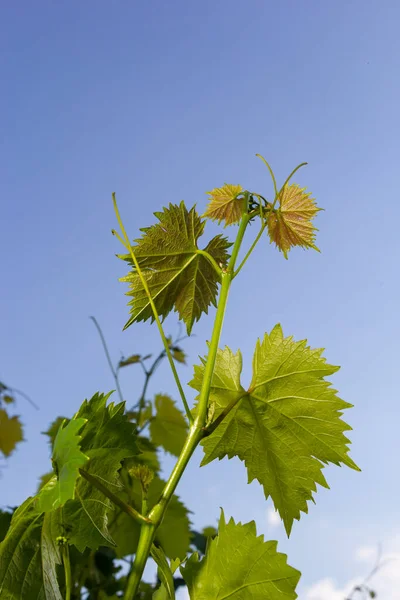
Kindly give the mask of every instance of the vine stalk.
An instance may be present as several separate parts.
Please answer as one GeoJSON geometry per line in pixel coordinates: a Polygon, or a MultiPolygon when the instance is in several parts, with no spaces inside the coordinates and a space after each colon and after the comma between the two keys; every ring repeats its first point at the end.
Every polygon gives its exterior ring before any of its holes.
{"type": "Polygon", "coordinates": [[[157,529],[163,518],[169,503],[194,451],[203,437],[207,416],[208,402],[213,374],[230,288],[234,275],[234,271],[236,262],[247,226],[250,221],[251,217],[246,211],[241,220],[238,232],[228,265],[221,275],[221,286],[217,309],[199,399],[196,417],[191,425],[189,433],[180,455],[165,486],[160,499],[147,516],[151,523],[142,523],[141,530],[135,560],[129,576],[124,598],[128,600],[134,600],[147,562],[157,529]]]}

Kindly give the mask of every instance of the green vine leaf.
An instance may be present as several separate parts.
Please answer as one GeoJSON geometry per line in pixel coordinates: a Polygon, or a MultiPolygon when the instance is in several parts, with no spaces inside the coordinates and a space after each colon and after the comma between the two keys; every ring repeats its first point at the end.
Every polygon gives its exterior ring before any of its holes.
{"type": "Polygon", "coordinates": [[[4,409],[0,409],[0,450],[7,458],[15,448],[18,442],[23,440],[22,426],[18,416],[9,417],[8,413],[4,409]]]}
{"type": "Polygon", "coordinates": [[[69,420],[67,417],[59,416],[52,422],[46,431],[42,432],[43,434],[48,436],[49,438],[49,442],[52,448],[53,448],[56,437],[59,430],[61,426],[64,422],[68,424],[69,420]]]}
{"type": "Polygon", "coordinates": [[[294,600],[297,596],[295,589],[300,577],[300,572],[288,565],[286,561],[286,555],[277,552],[277,542],[272,541],[264,542],[263,536],[257,536],[254,520],[247,524],[235,523],[232,518],[227,524],[222,510],[218,531],[218,536],[209,543],[205,557],[200,561],[197,553],[193,554],[181,570],[182,575],[188,587],[191,600],[208,600],[212,598],[228,598],[234,600],[294,600]]]}
{"type": "Polygon", "coordinates": [[[186,439],[187,433],[187,423],[185,418],[181,412],[176,406],[174,401],[169,396],[162,394],[157,394],[155,397],[156,416],[150,421],[150,433],[152,442],[157,446],[161,446],[168,452],[178,457],[186,439]]]}
{"type": "Polygon", "coordinates": [[[313,198],[295,183],[291,185],[286,185],[280,194],[279,200],[280,204],[279,208],[270,212],[267,221],[270,240],[275,243],[279,250],[282,251],[286,259],[288,258],[288,251],[294,246],[300,246],[304,248],[311,248],[320,251],[315,245],[315,232],[318,230],[312,225],[312,220],[321,209],[317,207],[313,198]]]}
{"type": "Polygon", "coordinates": [[[79,469],[85,465],[89,458],[82,453],[80,449],[80,442],[82,438],[78,433],[87,422],[87,419],[81,418],[75,418],[68,422],[68,424],[62,424],[55,439],[52,459],[53,467],[56,477],[51,478],[45,486],[40,491],[36,499],[35,505],[38,512],[49,512],[63,506],[67,501],[75,497],[75,492],[76,482],[79,476],[79,469]]]}
{"type": "Polygon", "coordinates": [[[246,210],[246,200],[244,196],[240,198],[236,196],[243,194],[244,191],[241,185],[224,184],[224,186],[220,188],[216,188],[209,192],[207,192],[211,199],[203,216],[214,220],[218,220],[218,222],[225,221],[225,227],[235,223],[238,223],[246,210]]]}
{"type": "MultiPolygon", "coordinates": [[[[160,222],[150,227],[141,229],[143,236],[137,240],[133,249],[148,286],[160,318],[165,318],[173,308],[185,323],[189,335],[195,321],[199,320],[202,313],[207,313],[209,306],[216,303],[218,275],[206,257],[197,253],[198,248],[197,244],[198,238],[204,233],[205,221],[201,220],[193,207],[189,212],[183,202],[179,206],[171,204],[161,212],[154,213],[160,222]]],[[[129,255],[120,256],[132,266],[132,272],[120,280],[131,285],[127,295],[132,297],[129,303],[131,310],[131,317],[125,325],[125,329],[136,321],[154,320],[153,313],[146,293],[129,255]]],[[[227,249],[231,246],[227,239],[219,235],[211,240],[204,250],[210,254],[218,264],[226,265],[228,257],[227,249]]]]}
{"type": "MultiPolygon", "coordinates": [[[[263,341],[257,343],[253,361],[253,377],[249,389],[245,391],[240,382],[242,359],[240,351],[235,354],[228,348],[218,351],[209,401],[216,403],[215,419],[229,406],[233,407],[214,432],[202,441],[205,454],[202,464],[206,464],[217,458],[238,456],[247,466],[249,483],[255,478],[262,484],[266,498],[271,496],[275,506],[284,522],[287,534],[291,531],[293,520],[300,518],[300,511],[308,512],[307,501],[312,499],[317,484],[328,487],[322,472],[323,465],[329,462],[339,465],[343,463],[351,468],[359,470],[348,454],[348,440],[343,433],[352,428],[341,420],[342,411],[352,406],[339,398],[336,392],[324,378],[336,372],[339,368],[327,364],[321,349],[311,349],[305,340],[296,343],[291,337],[284,338],[281,327],[277,324],[270,334],[265,334],[263,341]]],[[[190,385],[200,391],[204,368],[204,359],[202,365],[195,367],[195,375],[190,385]]]]}
{"type": "MultiPolygon", "coordinates": [[[[80,450],[89,460],[85,469],[90,474],[101,479],[114,492],[122,487],[119,476],[122,461],[139,453],[137,442],[135,424],[129,422],[124,412],[126,403],[115,404],[111,402],[107,407],[107,401],[110,395],[95,394],[90,401],[85,401],[76,415],[69,423],[67,427],[75,422],[84,420],[85,424],[81,432],[80,450]]],[[[63,521],[68,533],[68,540],[82,552],[88,547],[94,549],[100,546],[111,546],[116,545],[108,531],[108,516],[111,506],[110,501],[98,490],[83,478],[79,477],[74,488],[74,499],[68,500],[63,508],[63,521]]],[[[41,505],[41,497],[47,488],[57,484],[57,480],[54,476],[39,493],[39,510],[47,509],[41,505]]],[[[58,433],[55,448],[58,440],[58,433]]]]}
{"type": "Polygon", "coordinates": [[[45,514],[38,514],[33,506],[33,499],[30,498],[14,513],[9,531],[0,546],[0,597],[4,600],[19,600],[25,598],[33,598],[43,600],[63,600],[59,589],[56,568],[61,562],[60,552],[55,540],[61,534],[60,517],[59,511],[45,514]]]}

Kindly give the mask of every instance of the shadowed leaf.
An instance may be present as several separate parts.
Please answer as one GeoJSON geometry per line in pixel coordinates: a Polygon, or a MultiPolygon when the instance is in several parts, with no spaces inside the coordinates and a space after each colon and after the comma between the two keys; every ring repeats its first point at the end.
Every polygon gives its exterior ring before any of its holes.
{"type": "Polygon", "coordinates": [[[4,409],[0,409],[0,450],[5,456],[9,456],[15,448],[17,443],[23,440],[22,426],[18,416],[9,417],[7,413],[4,409]]]}
{"type": "MultiPolygon", "coordinates": [[[[179,206],[171,204],[161,212],[155,213],[160,223],[142,229],[143,235],[137,240],[133,249],[160,317],[164,318],[174,309],[185,323],[189,335],[195,321],[199,320],[202,313],[207,313],[209,306],[216,303],[218,275],[205,257],[197,253],[197,240],[203,234],[205,222],[201,220],[193,207],[189,212],[183,202],[179,206]]],[[[131,317],[125,326],[126,328],[136,321],[154,320],[153,313],[146,293],[134,266],[130,255],[119,256],[133,266],[132,272],[120,280],[129,283],[131,289],[127,294],[132,297],[129,303],[131,310],[131,317]]],[[[218,264],[226,265],[228,256],[227,251],[230,245],[227,239],[218,235],[211,240],[205,249],[218,264]]]]}

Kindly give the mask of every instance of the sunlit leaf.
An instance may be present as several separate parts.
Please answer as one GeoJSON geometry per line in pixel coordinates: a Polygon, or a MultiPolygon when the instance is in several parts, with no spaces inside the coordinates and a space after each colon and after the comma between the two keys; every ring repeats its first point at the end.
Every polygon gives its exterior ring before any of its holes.
{"type": "Polygon", "coordinates": [[[176,406],[174,401],[166,395],[158,394],[155,398],[156,417],[151,420],[150,427],[150,433],[152,441],[156,446],[160,446],[175,456],[179,456],[181,450],[186,439],[188,429],[186,420],[181,411],[176,406]]]}
{"type": "Polygon", "coordinates": [[[22,426],[18,416],[9,417],[7,413],[4,409],[0,409],[0,450],[5,456],[9,456],[15,448],[17,443],[23,440],[22,426]]]}
{"type": "Polygon", "coordinates": [[[69,500],[75,498],[75,492],[76,482],[79,476],[79,469],[85,465],[90,458],[80,451],[80,443],[82,438],[78,433],[87,422],[86,418],[75,418],[59,428],[54,444],[53,454],[52,459],[53,467],[56,477],[50,479],[47,483],[40,491],[35,501],[35,505],[38,512],[48,512],[56,509],[62,506],[69,500]]]}
{"type": "Polygon", "coordinates": [[[42,432],[43,434],[48,436],[50,438],[49,441],[50,445],[53,447],[57,434],[63,422],[68,423],[69,419],[65,417],[61,416],[59,416],[52,422],[47,430],[47,431],[42,432]]]}
{"type": "Polygon", "coordinates": [[[304,248],[312,248],[319,251],[315,244],[315,236],[316,228],[312,225],[312,220],[321,209],[317,207],[313,198],[302,188],[295,184],[285,186],[280,195],[280,203],[279,207],[271,212],[268,217],[268,230],[271,242],[275,243],[279,250],[283,252],[286,259],[289,250],[294,246],[300,246],[304,248]]]}
{"type": "MultiPolygon", "coordinates": [[[[143,236],[137,240],[133,249],[160,317],[164,318],[174,309],[178,312],[180,318],[185,322],[189,335],[195,321],[199,320],[202,313],[207,313],[209,306],[216,303],[218,275],[207,259],[198,252],[197,240],[203,234],[205,222],[200,219],[194,208],[188,211],[183,202],[179,206],[171,204],[161,212],[154,213],[160,222],[142,230],[143,236]]],[[[134,266],[130,255],[119,256],[133,266],[131,273],[121,280],[130,283],[128,295],[132,297],[129,303],[131,310],[131,317],[125,326],[126,328],[136,321],[154,320],[153,313],[146,293],[134,266]]],[[[211,240],[205,249],[218,264],[226,265],[228,256],[227,251],[230,245],[227,239],[218,235],[211,240]]]]}
{"type": "Polygon", "coordinates": [[[205,557],[201,560],[196,552],[180,570],[189,589],[190,600],[208,600],[220,598],[227,598],[234,600],[294,600],[297,596],[295,590],[301,574],[286,563],[286,555],[277,552],[277,542],[271,541],[265,542],[262,536],[257,537],[256,528],[254,521],[246,524],[236,523],[231,519],[227,524],[222,511],[218,531],[218,536],[209,543],[205,557]]]}
{"type": "Polygon", "coordinates": [[[243,188],[239,185],[225,184],[223,187],[214,189],[207,193],[210,197],[210,201],[205,212],[204,216],[219,222],[224,221],[226,226],[239,222],[246,209],[246,201],[244,197],[237,198],[237,196],[243,193],[243,188]]]}
{"type": "MultiPolygon", "coordinates": [[[[237,456],[244,461],[248,471],[249,482],[256,478],[263,486],[266,498],[271,496],[289,535],[294,519],[300,519],[300,511],[308,512],[307,501],[312,500],[317,484],[328,487],[322,472],[323,465],[329,462],[338,465],[342,463],[354,469],[359,469],[348,455],[348,440],[343,433],[351,427],[341,420],[342,411],[351,406],[339,398],[336,392],[324,378],[336,372],[339,368],[327,364],[321,349],[312,349],[306,345],[306,341],[295,342],[291,337],[284,338],[279,324],[257,344],[253,361],[253,378],[248,391],[243,388],[240,381],[242,358],[240,352],[234,355],[229,348],[218,351],[210,398],[215,404],[215,420],[228,405],[233,408],[213,433],[202,440],[205,454],[202,464],[206,464],[217,458],[237,456]]],[[[202,365],[195,367],[195,376],[190,385],[199,391],[204,371],[204,360],[202,365]]]]}

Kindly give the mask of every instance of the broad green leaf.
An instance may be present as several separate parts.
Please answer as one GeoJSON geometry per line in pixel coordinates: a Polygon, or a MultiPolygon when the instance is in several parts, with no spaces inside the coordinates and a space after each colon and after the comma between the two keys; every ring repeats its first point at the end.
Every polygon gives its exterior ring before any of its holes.
{"type": "Polygon", "coordinates": [[[158,547],[153,544],[151,550],[151,555],[158,567],[158,576],[161,582],[161,586],[153,596],[153,600],[175,600],[175,591],[172,571],[162,548],[158,547]]]}
{"type": "MultiPolygon", "coordinates": [[[[110,395],[97,394],[89,401],[85,401],[74,419],[85,418],[87,422],[82,432],[81,450],[90,459],[85,470],[92,475],[101,479],[102,483],[109,487],[114,493],[121,488],[119,473],[121,463],[125,458],[133,456],[139,452],[135,431],[135,425],[129,421],[124,413],[125,403],[116,404],[110,403],[107,407],[107,401],[110,395]]],[[[82,553],[86,546],[90,548],[96,548],[101,545],[108,546],[115,544],[108,530],[108,514],[112,504],[103,494],[80,476],[75,491],[75,500],[68,501],[63,509],[64,521],[69,530],[68,538],[82,553]]]]}
{"type": "Polygon", "coordinates": [[[217,534],[217,530],[213,527],[210,526],[203,528],[202,532],[192,531],[192,544],[200,553],[205,554],[206,552],[206,548],[210,538],[214,538],[217,534]]]}
{"type": "Polygon", "coordinates": [[[244,191],[241,185],[224,184],[224,186],[220,188],[216,188],[207,193],[210,197],[210,201],[205,212],[204,216],[210,218],[219,222],[224,221],[226,226],[239,222],[246,209],[246,200],[243,194],[244,191]],[[242,196],[240,198],[236,197],[240,195],[242,196]]]}
{"type": "Polygon", "coordinates": [[[40,491],[51,479],[55,478],[54,470],[50,472],[46,473],[39,478],[39,482],[37,490],[37,495],[40,491]]]}
{"type": "Polygon", "coordinates": [[[23,440],[22,426],[18,416],[9,417],[7,413],[4,409],[0,409],[0,450],[5,456],[9,456],[15,448],[17,443],[23,440]]]}
{"type": "Polygon", "coordinates": [[[43,434],[48,436],[50,445],[53,447],[58,432],[63,422],[68,423],[69,419],[65,417],[61,416],[59,416],[51,423],[47,431],[42,432],[43,434]]]}
{"type": "Polygon", "coordinates": [[[321,209],[317,207],[314,200],[309,193],[305,193],[305,188],[301,188],[297,184],[286,185],[280,194],[279,199],[280,205],[277,209],[270,212],[268,218],[268,230],[271,242],[275,243],[279,250],[283,252],[286,259],[288,252],[293,246],[300,246],[304,248],[312,248],[319,251],[315,244],[315,232],[318,230],[312,225],[312,220],[321,209]]]}
{"type": "Polygon", "coordinates": [[[49,480],[40,491],[35,501],[35,505],[38,512],[48,512],[56,509],[64,505],[67,501],[75,497],[75,492],[76,482],[79,476],[79,469],[83,467],[87,462],[90,459],[82,453],[80,449],[81,436],[77,434],[88,421],[84,418],[75,418],[59,428],[54,444],[52,462],[56,477],[49,480]]]}
{"type": "MultiPolygon", "coordinates": [[[[188,516],[188,511],[175,494],[171,500],[164,518],[156,534],[155,543],[163,548],[166,555],[170,558],[184,558],[190,547],[190,524],[188,516]]],[[[139,537],[140,526],[125,513],[121,512],[116,515],[113,512],[110,516],[110,532],[117,545],[116,550],[118,558],[135,553],[139,537]]],[[[129,477],[130,481],[129,487],[117,493],[121,498],[140,511],[142,495],[140,482],[129,477]]],[[[149,509],[158,502],[165,484],[159,477],[155,476],[149,487],[148,494],[148,503],[149,509]]]]}
{"type": "MultiPolygon", "coordinates": [[[[197,240],[203,233],[206,222],[201,220],[194,208],[188,211],[183,202],[179,206],[171,204],[161,212],[154,213],[160,223],[142,229],[143,236],[137,240],[133,249],[160,317],[164,319],[174,308],[185,323],[189,335],[195,321],[199,320],[202,313],[207,313],[210,305],[216,303],[218,276],[211,264],[203,255],[197,253],[197,240]]],[[[130,255],[119,256],[133,266],[131,273],[120,280],[130,283],[130,290],[127,294],[132,297],[129,303],[131,310],[131,317],[125,326],[126,328],[136,321],[154,320],[153,313],[146,293],[134,266],[130,255]]],[[[205,249],[215,260],[218,264],[226,265],[228,256],[227,251],[230,245],[227,239],[218,235],[211,240],[205,249]]]]}
{"type": "Polygon", "coordinates": [[[166,395],[158,394],[155,398],[156,417],[152,419],[150,426],[150,433],[152,442],[157,446],[162,446],[168,452],[178,457],[186,439],[188,429],[186,420],[181,412],[176,406],[174,401],[166,395]]]}
{"type": "Polygon", "coordinates": [[[254,521],[246,524],[236,523],[232,519],[226,524],[223,511],[219,523],[218,536],[210,542],[205,557],[200,561],[197,553],[193,554],[181,570],[188,587],[191,600],[215,600],[219,599],[240,600],[294,600],[297,596],[295,589],[300,577],[300,572],[289,566],[286,561],[286,555],[277,552],[277,542],[273,541],[264,542],[263,536],[257,537],[256,528],[254,521]]]}
{"type": "Polygon", "coordinates": [[[0,545],[0,596],[2,600],[20,600],[24,599],[51,600],[63,600],[59,588],[56,571],[56,566],[62,562],[56,540],[61,533],[60,518],[59,510],[46,514],[38,514],[33,508],[33,499],[30,498],[15,512],[7,535],[0,545]]]}
{"type": "MultiPolygon", "coordinates": [[[[300,511],[308,512],[307,501],[312,499],[317,484],[328,487],[322,472],[323,464],[330,462],[338,465],[342,463],[354,469],[359,469],[348,455],[348,440],[343,433],[351,428],[341,420],[342,411],[351,406],[339,398],[336,392],[324,378],[336,372],[339,368],[327,364],[321,349],[311,349],[304,340],[296,343],[291,337],[283,338],[282,328],[278,325],[257,344],[253,360],[253,377],[249,389],[245,391],[240,382],[242,360],[240,352],[233,354],[229,347],[218,352],[209,401],[216,403],[214,421],[227,406],[234,406],[213,433],[205,438],[202,443],[205,454],[202,464],[206,464],[217,458],[237,456],[244,461],[248,471],[249,482],[256,478],[263,486],[266,498],[271,496],[289,535],[294,519],[300,519],[300,511]]],[[[205,363],[202,359],[203,365],[195,367],[195,376],[190,385],[199,391],[205,363]]]]}

